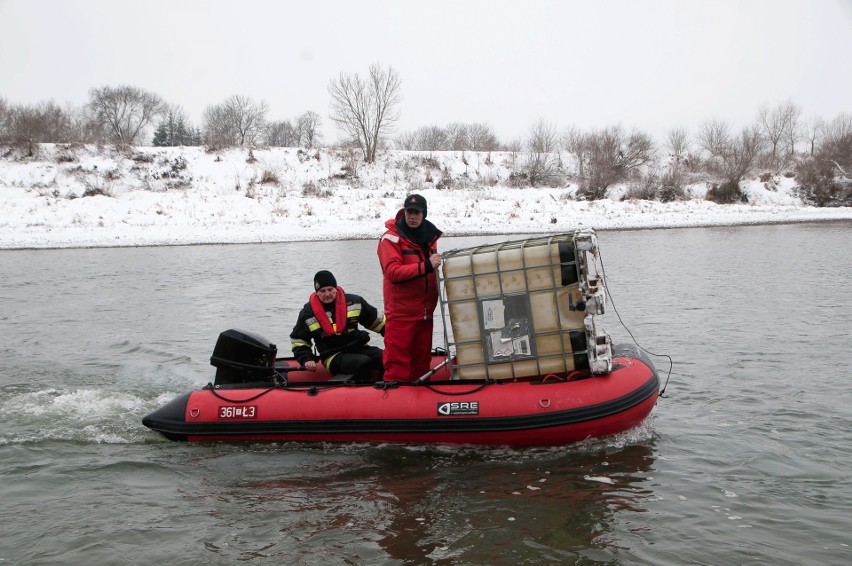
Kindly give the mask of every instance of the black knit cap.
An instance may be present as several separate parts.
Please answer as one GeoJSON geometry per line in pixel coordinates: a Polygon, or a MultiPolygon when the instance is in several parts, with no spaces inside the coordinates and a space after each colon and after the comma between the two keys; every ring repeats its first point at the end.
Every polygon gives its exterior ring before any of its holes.
{"type": "Polygon", "coordinates": [[[404,203],[404,207],[406,210],[411,209],[417,210],[423,213],[424,219],[427,215],[427,203],[426,199],[422,196],[418,194],[409,194],[405,199],[404,203]]]}
{"type": "Polygon", "coordinates": [[[314,286],[316,291],[324,287],[330,286],[333,287],[337,287],[337,283],[335,278],[333,274],[329,271],[325,270],[321,270],[316,273],[314,277],[314,286]]]}

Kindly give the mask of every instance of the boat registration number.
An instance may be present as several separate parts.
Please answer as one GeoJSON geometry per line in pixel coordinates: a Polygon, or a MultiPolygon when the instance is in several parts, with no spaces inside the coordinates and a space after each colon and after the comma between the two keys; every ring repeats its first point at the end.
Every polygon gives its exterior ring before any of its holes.
{"type": "Polygon", "coordinates": [[[218,417],[220,419],[231,419],[235,420],[244,419],[255,419],[257,416],[256,406],[219,406],[218,417]]]}

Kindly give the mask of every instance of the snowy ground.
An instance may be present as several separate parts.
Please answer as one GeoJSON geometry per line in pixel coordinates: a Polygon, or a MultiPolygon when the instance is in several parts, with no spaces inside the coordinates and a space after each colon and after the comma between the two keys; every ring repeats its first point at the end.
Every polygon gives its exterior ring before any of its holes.
{"type": "Polygon", "coordinates": [[[513,157],[511,153],[389,152],[369,167],[347,150],[302,150],[278,148],[253,151],[253,161],[245,149],[206,154],[203,148],[136,148],[123,152],[105,148],[43,145],[35,158],[24,159],[13,155],[0,159],[0,249],[241,243],[329,239],[378,238],[383,231],[384,221],[395,214],[407,192],[419,192],[429,200],[429,219],[449,235],[560,233],[587,226],[597,229],[680,227],[852,219],[852,208],[822,209],[804,206],[792,193],[796,180],[779,176],[766,183],[750,178],[744,186],[749,205],[717,205],[703,199],[707,187],[701,183],[690,187],[691,200],[667,204],[640,200],[620,201],[626,186],[611,190],[612,199],[590,202],[572,200],[576,187],[519,189],[509,186],[513,157]]]}

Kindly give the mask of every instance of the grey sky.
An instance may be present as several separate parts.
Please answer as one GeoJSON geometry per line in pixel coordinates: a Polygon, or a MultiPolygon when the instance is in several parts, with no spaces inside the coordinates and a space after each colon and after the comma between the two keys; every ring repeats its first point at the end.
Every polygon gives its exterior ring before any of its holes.
{"type": "Polygon", "coordinates": [[[269,119],[291,118],[309,109],[321,114],[326,137],[337,138],[328,118],[328,81],[343,71],[364,74],[374,61],[398,69],[403,82],[400,131],[453,122],[489,122],[502,141],[523,137],[540,117],[558,126],[601,127],[618,123],[642,128],[658,138],[674,125],[694,129],[707,118],[722,118],[738,128],[751,122],[760,104],[775,105],[789,98],[803,108],[803,119],[817,114],[828,120],[841,112],[852,112],[852,0],[579,1],[503,0],[317,0],[310,2],[243,0],[0,0],[0,96],[14,103],[45,101],[84,103],[92,86],[130,84],[154,91],[169,102],[182,105],[196,125],[204,108],[237,93],[270,103],[269,119]]]}

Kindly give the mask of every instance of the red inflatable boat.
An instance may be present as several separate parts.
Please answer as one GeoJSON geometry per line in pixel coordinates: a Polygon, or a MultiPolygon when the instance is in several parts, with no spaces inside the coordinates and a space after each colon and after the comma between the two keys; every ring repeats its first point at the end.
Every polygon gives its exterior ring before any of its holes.
{"type": "Polygon", "coordinates": [[[144,425],[174,440],[304,441],[438,443],[527,446],[561,445],[623,431],[641,422],[655,406],[660,383],[654,365],[637,347],[612,345],[609,335],[597,326],[595,316],[604,313],[605,281],[597,257],[597,241],[593,229],[445,252],[442,266],[441,307],[447,348],[455,357],[434,357],[433,370],[412,383],[349,383],[348,377],[300,370],[292,359],[276,359],[277,347],[261,337],[233,329],[221,334],[210,362],[217,367],[215,384],[181,396],[143,419],[144,425]]]}
{"type": "MultiPolygon", "coordinates": [[[[287,378],[266,383],[209,385],[202,389],[184,394],[143,419],[144,425],[175,441],[300,441],[434,443],[523,446],[546,446],[561,445],[620,432],[639,424],[654,408],[660,383],[654,366],[646,356],[632,346],[614,346],[612,372],[599,376],[587,371],[516,380],[449,380],[445,365],[421,383],[352,383],[332,381],[325,371],[312,372],[298,371],[293,360],[276,360],[276,373],[287,378]]],[[[436,366],[446,359],[435,357],[436,366]]]]}

